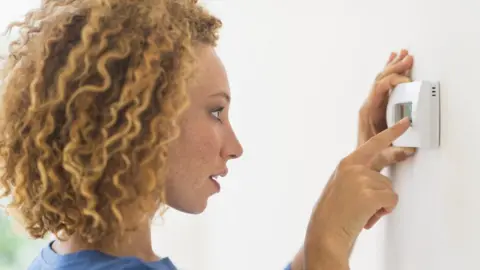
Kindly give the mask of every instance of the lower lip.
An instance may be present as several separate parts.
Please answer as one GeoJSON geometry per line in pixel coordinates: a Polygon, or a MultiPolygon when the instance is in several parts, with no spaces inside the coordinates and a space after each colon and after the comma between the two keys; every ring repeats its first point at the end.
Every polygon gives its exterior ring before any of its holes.
{"type": "Polygon", "coordinates": [[[214,184],[216,188],[216,192],[220,192],[220,186],[218,182],[212,178],[209,179],[214,183],[214,184]]]}

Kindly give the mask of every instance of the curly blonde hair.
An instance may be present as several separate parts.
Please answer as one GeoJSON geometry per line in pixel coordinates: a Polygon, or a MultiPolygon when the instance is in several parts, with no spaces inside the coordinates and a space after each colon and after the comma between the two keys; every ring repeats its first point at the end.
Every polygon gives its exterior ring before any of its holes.
{"type": "Polygon", "coordinates": [[[43,238],[47,233],[72,235],[76,234],[89,243],[97,243],[108,235],[125,232],[125,214],[120,210],[142,198],[155,198],[150,207],[141,210],[156,212],[165,202],[165,177],[168,144],[179,136],[179,128],[175,121],[188,104],[186,83],[192,76],[196,61],[194,49],[200,45],[216,45],[221,22],[192,0],[43,0],[40,8],[27,13],[23,21],[11,24],[8,29],[19,27],[21,36],[10,44],[9,54],[1,73],[3,97],[1,109],[0,134],[0,156],[3,167],[0,183],[3,195],[12,199],[8,207],[18,212],[27,232],[34,238],[43,238]]]}

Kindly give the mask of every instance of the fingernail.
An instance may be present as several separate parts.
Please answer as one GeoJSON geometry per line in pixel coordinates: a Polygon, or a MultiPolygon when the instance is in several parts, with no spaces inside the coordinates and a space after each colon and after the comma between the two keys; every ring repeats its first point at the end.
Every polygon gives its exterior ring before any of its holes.
{"type": "Polygon", "coordinates": [[[415,154],[416,153],[415,149],[407,149],[406,148],[405,153],[407,156],[411,156],[415,154]]]}
{"type": "Polygon", "coordinates": [[[408,116],[406,117],[405,117],[399,122],[403,123],[407,123],[407,122],[411,124],[412,122],[411,118],[408,116]]]}

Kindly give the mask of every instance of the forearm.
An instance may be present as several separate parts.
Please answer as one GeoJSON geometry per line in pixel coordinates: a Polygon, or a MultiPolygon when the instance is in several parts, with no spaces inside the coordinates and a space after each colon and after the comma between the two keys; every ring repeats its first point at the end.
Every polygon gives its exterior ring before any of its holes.
{"type": "Polygon", "coordinates": [[[318,244],[309,244],[308,259],[306,260],[305,252],[305,248],[303,247],[299,250],[295,256],[292,261],[290,270],[345,270],[349,270],[348,259],[349,255],[342,256],[334,250],[334,245],[319,247],[318,248],[318,244]]]}
{"type": "Polygon", "coordinates": [[[350,254],[349,243],[338,237],[336,237],[330,233],[325,233],[327,231],[316,226],[313,226],[309,228],[304,244],[303,259],[303,268],[300,270],[349,270],[349,260],[350,254]]]}
{"type": "Polygon", "coordinates": [[[332,248],[323,247],[323,248],[312,247],[310,248],[306,248],[304,255],[304,263],[303,268],[300,268],[300,270],[349,270],[349,264],[347,255],[341,255],[332,248]]]}

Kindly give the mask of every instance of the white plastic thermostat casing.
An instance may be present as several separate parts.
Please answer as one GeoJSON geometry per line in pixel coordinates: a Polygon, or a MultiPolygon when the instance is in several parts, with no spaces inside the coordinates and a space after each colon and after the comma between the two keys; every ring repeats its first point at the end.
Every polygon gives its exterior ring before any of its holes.
{"type": "Polygon", "coordinates": [[[437,148],[440,144],[440,87],[439,82],[425,81],[413,81],[415,82],[403,83],[398,85],[391,91],[386,112],[386,117],[388,128],[405,117],[410,117],[411,121],[411,125],[409,129],[396,140],[393,143],[394,146],[406,147],[429,148],[437,148]]]}

